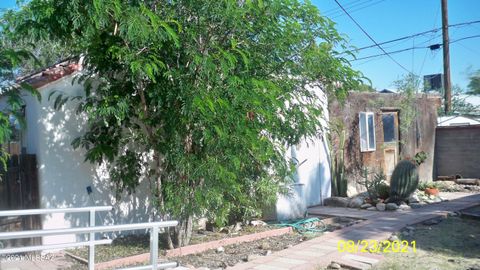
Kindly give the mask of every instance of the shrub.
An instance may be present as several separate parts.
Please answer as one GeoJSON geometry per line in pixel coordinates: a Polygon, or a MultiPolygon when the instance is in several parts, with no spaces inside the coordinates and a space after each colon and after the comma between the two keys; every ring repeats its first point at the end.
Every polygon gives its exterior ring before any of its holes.
{"type": "Polygon", "coordinates": [[[372,180],[369,180],[369,173],[368,168],[364,168],[363,171],[363,175],[364,181],[361,181],[360,184],[364,185],[369,195],[369,198],[374,201],[377,199],[384,199],[388,198],[389,194],[389,187],[386,183],[386,176],[382,173],[384,172],[375,172],[372,180]]]}
{"type": "Polygon", "coordinates": [[[422,191],[423,191],[427,188],[438,188],[436,189],[440,188],[440,185],[438,183],[432,182],[420,182],[418,186],[418,189],[422,191]]]}
{"type": "Polygon", "coordinates": [[[390,186],[384,183],[380,183],[377,187],[376,193],[377,192],[379,198],[382,199],[387,199],[389,197],[390,193],[390,186]]]}

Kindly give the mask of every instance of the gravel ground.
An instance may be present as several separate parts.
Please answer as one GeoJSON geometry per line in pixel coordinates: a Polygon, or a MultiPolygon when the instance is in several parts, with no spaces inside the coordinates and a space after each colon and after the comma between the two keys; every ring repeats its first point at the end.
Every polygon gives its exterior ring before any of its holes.
{"type": "Polygon", "coordinates": [[[472,185],[465,185],[457,184],[451,181],[436,181],[434,182],[440,185],[440,187],[439,188],[441,192],[464,192],[479,193],[480,191],[480,186],[472,185]]]}
{"type": "Polygon", "coordinates": [[[170,259],[173,261],[177,261],[182,266],[207,267],[212,269],[225,268],[228,266],[232,266],[240,262],[246,262],[254,259],[260,256],[269,256],[272,252],[282,250],[302,242],[318,235],[313,234],[303,235],[296,233],[291,233],[280,236],[267,238],[251,242],[231,245],[197,254],[189,255],[170,259]]]}
{"type": "MultiPolygon", "coordinates": [[[[212,269],[222,269],[240,263],[249,261],[262,256],[268,256],[273,252],[285,249],[312,238],[322,235],[322,233],[308,233],[302,234],[294,232],[289,234],[257,240],[250,242],[235,244],[207,251],[201,253],[171,258],[164,258],[160,257],[161,260],[172,261],[176,261],[183,266],[204,267],[212,269]]],[[[149,252],[147,238],[143,236],[136,237],[133,236],[117,240],[113,248],[105,245],[103,249],[96,248],[96,257],[103,258],[96,261],[105,261],[106,258],[113,257],[126,257],[131,252],[138,254],[138,251],[146,247],[146,252],[149,252]]],[[[361,221],[349,218],[336,218],[331,220],[327,227],[327,231],[334,231],[354,224],[361,221]]],[[[251,231],[252,229],[243,229],[245,234],[272,229],[277,227],[264,226],[251,231]]],[[[72,270],[83,270],[87,267],[77,262],[67,269],[72,270]]],[[[88,250],[80,250],[76,249],[75,254],[86,256],[88,250]]],[[[216,237],[207,237],[203,239],[215,240],[216,237]]],[[[222,238],[226,238],[224,232],[222,238]]]]}
{"type": "MultiPolygon", "coordinates": [[[[143,235],[128,235],[114,239],[111,245],[102,245],[96,247],[96,262],[104,262],[120,258],[146,253],[150,252],[149,239],[148,233],[143,235]]],[[[270,230],[278,228],[274,226],[244,226],[240,231],[234,232],[230,232],[227,230],[214,232],[203,230],[194,231],[190,244],[195,244],[244,235],[270,230]]],[[[76,256],[86,259],[88,256],[88,248],[79,248],[68,250],[68,252],[76,256]]],[[[167,249],[165,244],[160,238],[159,249],[161,251],[167,249]]]]}

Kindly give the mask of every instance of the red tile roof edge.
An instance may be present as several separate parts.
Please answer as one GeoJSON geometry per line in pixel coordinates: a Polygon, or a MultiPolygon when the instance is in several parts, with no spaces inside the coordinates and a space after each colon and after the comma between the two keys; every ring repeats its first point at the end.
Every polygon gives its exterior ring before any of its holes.
{"type": "Polygon", "coordinates": [[[68,59],[70,60],[65,60],[56,64],[39,71],[32,74],[17,78],[16,83],[28,83],[33,87],[38,89],[52,82],[56,81],[73,73],[82,69],[82,65],[78,59],[68,59]]]}

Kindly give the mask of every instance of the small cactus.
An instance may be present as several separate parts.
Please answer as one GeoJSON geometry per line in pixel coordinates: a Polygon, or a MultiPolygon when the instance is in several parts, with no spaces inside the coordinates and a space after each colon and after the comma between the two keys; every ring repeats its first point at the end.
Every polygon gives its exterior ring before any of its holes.
{"type": "Polygon", "coordinates": [[[386,185],[388,184],[381,183],[377,186],[377,190],[378,196],[380,199],[387,199],[389,197],[390,191],[390,186],[386,185]]]}
{"type": "Polygon", "coordinates": [[[389,202],[398,202],[406,200],[416,189],[418,185],[419,181],[419,177],[416,165],[412,162],[408,160],[402,160],[396,166],[391,177],[390,190],[390,195],[389,202]]]}

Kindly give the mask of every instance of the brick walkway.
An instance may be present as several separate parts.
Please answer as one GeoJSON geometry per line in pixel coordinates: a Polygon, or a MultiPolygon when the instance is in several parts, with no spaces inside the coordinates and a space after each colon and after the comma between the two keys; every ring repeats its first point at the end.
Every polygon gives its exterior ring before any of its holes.
{"type": "Polygon", "coordinates": [[[428,205],[421,208],[404,211],[384,212],[327,207],[315,207],[308,210],[310,214],[338,216],[348,216],[366,219],[362,222],[308,241],[292,247],[255,260],[228,268],[232,270],[254,269],[259,270],[307,269],[316,270],[327,266],[333,261],[345,266],[358,269],[367,269],[381,260],[384,256],[375,254],[363,253],[352,254],[348,253],[338,253],[336,244],[341,240],[360,240],[365,239],[382,241],[389,238],[391,234],[407,226],[437,217],[446,216],[448,212],[459,211],[480,204],[480,194],[458,193],[445,193],[443,197],[449,201],[428,205]]]}

